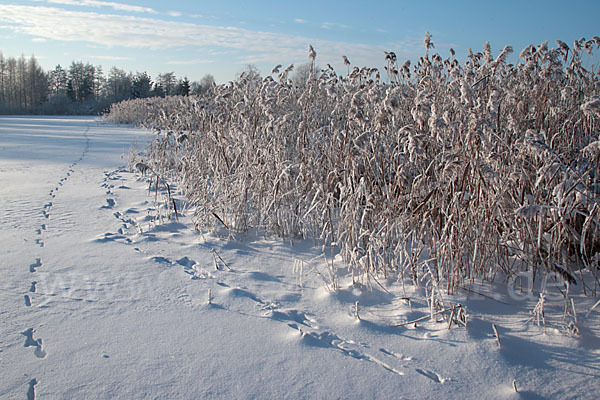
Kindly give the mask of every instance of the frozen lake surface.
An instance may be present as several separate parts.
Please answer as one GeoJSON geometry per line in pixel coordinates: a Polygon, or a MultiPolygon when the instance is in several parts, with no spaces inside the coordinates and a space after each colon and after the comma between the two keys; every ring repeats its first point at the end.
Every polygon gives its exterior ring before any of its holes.
{"type": "Polygon", "coordinates": [[[599,309],[589,312],[597,299],[573,296],[580,315],[580,336],[570,337],[561,330],[563,300],[548,298],[547,329],[527,322],[538,298],[507,290],[491,298],[499,289],[476,284],[478,295],[446,296],[447,304],[464,304],[469,315],[467,328],[428,321],[396,327],[429,314],[423,291],[388,279],[367,288],[341,276],[338,293],[326,290],[330,278],[324,256],[308,242],[288,243],[249,235],[230,240],[225,233],[196,231],[182,195],[172,188],[179,211],[177,216],[160,206],[166,190],[148,185],[148,177],[128,168],[131,149],[142,150],[150,135],[144,130],[104,124],[89,117],[0,117],[0,322],[0,398],[187,399],[233,398],[250,399],[365,399],[597,398],[600,388],[599,309]],[[491,324],[497,325],[502,349],[494,335],[491,324]],[[360,319],[354,314],[357,300],[360,319]]]}

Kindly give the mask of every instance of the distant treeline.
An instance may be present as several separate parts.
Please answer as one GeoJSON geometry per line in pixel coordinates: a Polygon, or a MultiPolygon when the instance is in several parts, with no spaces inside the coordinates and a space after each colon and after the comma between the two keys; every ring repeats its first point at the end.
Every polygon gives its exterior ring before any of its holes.
{"type": "Polygon", "coordinates": [[[52,71],[45,72],[34,57],[5,58],[0,51],[0,114],[98,114],[108,109],[111,104],[128,99],[175,95],[201,94],[214,85],[214,78],[207,74],[198,82],[191,82],[186,78],[178,79],[173,72],[159,74],[154,81],[146,72],[129,73],[116,67],[112,67],[106,76],[101,67],[86,63],[73,61],[67,69],[58,64],[52,71]]]}

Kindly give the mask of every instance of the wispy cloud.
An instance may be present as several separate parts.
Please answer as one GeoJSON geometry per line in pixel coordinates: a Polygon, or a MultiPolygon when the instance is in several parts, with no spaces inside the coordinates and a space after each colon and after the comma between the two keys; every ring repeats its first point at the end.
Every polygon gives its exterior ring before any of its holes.
{"type": "Polygon", "coordinates": [[[219,19],[217,16],[213,15],[205,14],[194,13],[190,14],[186,14],[187,17],[199,19],[211,20],[215,21],[219,19]]]}
{"type": "Polygon", "coordinates": [[[43,1],[47,3],[53,4],[68,5],[99,8],[104,7],[111,8],[118,11],[134,12],[143,13],[157,14],[157,11],[151,8],[120,3],[95,0],[34,0],[37,1],[43,1]]]}
{"type": "Polygon", "coordinates": [[[301,24],[306,23],[307,21],[301,18],[297,18],[293,20],[295,21],[294,22],[301,24]]]}
{"type": "Polygon", "coordinates": [[[351,27],[349,26],[344,24],[332,22],[323,22],[320,27],[324,29],[347,29],[351,27]]]}
{"type": "Polygon", "coordinates": [[[174,17],[178,17],[183,15],[182,12],[176,11],[169,11],[167,14],[170,16],[174,17]]]}
{"type": "Polygon", "coordinates": [[[179,61],[175,60],[168,61],[167,64],[172,65],[193,65],[208,64],[215,63],[215,60],[207,60],[202,59],[198,60],[183,60],[179,61]]]}
{"type": "Polygon", "coordinates": [[[47,39],[43,38],[36,37],[38,38],[33,38],[32,41],[38,43],[42,43],[47,41],[47,39]]]}
{"type": "Polygon", "coordinates": [[[105,60],[118,61],[122,61],[131,60],[131,58],[129,57],[116,56],[102,55],[93,55],[88,57],[91,58],[105,60]]]}
{"type": "MultiPolygon", "coordinates": [[[[321,40],[312,38],[252,30],[235,27],[214,26],[171,21],[154,18],[125,15],[115,15],[92,12],[74,11],[51,7],[10,5],[0,5],[0,24],[15,32],[56,41],[86,42],[90,45],[99,45],[109,47],[123,47],[159,50],[189,47],[204,51],[218,49],[228,52],[232,62],[274,63],[274,64],[307,59],[307,45],[312,44],[318,52],[320,59],[334,64],[345,54],[357,64],[372,65],[383,60],[383,51],[394,49],[377,45],[321,40]]],[[[409,52],[410,48],[404,47],[404,52],[409,52]]],[[[50,0],[54,1],[72,1],[70,0],[50,0]]]]}

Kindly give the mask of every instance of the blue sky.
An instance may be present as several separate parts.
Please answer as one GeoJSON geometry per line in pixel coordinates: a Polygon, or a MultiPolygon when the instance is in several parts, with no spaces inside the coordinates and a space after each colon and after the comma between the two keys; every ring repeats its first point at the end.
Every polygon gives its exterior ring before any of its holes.
{"type": "Polygon", "coordinates": [[[380,67],[384,62],[384,51],[395,51],[402,63],[406,59],[415,60],[424,53],[422,42],[425,31],[432,33],[435,50],[446,57],[450,48],[454,48],[459,58],[464,58],[469,47],[478,52],[488,40],[495,55],[506,45],[512,45],[516,53],[529,44],[539,44],[548,39],[552,47],[557,38],[571,45],[576,38],[600,35],[600,1],[593,0],[585,1],[460,1],[352,1],[337,2],[317,1],[209,1],[67,0],[0,0],[0,51],[6,56],[34,55],[47,71],[57,64],[67,66],[75,60],[103,66],[106,74],[112,65],[131,72],[146,71],[154,77],[161,72],[175,72],[176,76],[197,80],[209,72],[220,84],[232,79],[248,64],[254,64],[265,75],[277,64],[298,64],[307,61],[307,45],[312,44],[317,52],[317,63],[323,66],[329,63],[341,71],[345,70],[341,56],[346,55],[354,65],[380,67]]]}

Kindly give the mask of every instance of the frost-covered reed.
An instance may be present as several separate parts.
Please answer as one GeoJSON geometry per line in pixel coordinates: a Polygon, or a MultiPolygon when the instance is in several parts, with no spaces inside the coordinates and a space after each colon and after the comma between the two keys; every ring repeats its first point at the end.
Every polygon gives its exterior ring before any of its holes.
{"type": "MultiPolygon", "coordinates": [[[[506,64],[512,48],[507,46],[495,58],[488,43],[481,54],[470,52],[465,62],[435,53],[430,34],[425,39],[426,54],[416,63],[400,65],[394,53],[385,53],[387,82],[383,83],[377,69],[353,67],[346,57],[347,73],[339,74],[330,67],[310,76],[305,85],[294,85],[290,79],[291,66],[281,72],[278,65],[271,76],[242,75],[237,81],[216,87],[204,97],[173,97],[127,101],[113,106],[106,120],[139,124],[157,132],[149,151],[148,167],[165,178],[177,180],[194,208],[197,225],[226,227],[233,232],[252,229],[286,238],[312,238],[324,247],[339,250],[357,279],[371,281],[379,276],[391,274],[418,282],[427,275],[450,293],[473,279],[493,279],[499,270],[506,277],[528,270],[536,276],[552,274],[596,292],[600,257],[600,140],[600,83],[596,71],[584,69],[582,55],[597,51],[600,40],[578,40],[572,48],[560,41],[556,49],[544,44],[524,48],[516,65],[506,64]]],[[[310,46],[309,57],[313,65],[317,54],[310,46]]]]}

